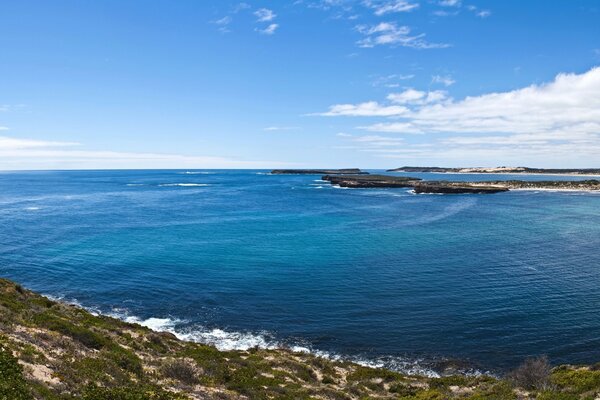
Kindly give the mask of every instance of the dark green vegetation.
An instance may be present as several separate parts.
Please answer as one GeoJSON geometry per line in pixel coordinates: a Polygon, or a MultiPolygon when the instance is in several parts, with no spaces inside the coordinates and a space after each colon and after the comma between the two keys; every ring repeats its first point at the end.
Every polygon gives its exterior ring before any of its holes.
{"type": "Polygon", "coordinates": [[[218,351],[215,347],[182,341],[168,333],[157,333],[141,326],[105,317],[92,315],[80,308],[55,302],[27,290],[9,281],[0,279],[0,400],[24,400],[37,399],[60,400],[159,400],[204,399],[398,399],[406,400],[483,399],[529,399],[550,400],[595,399],[600,393],[600,368],[564,366],[551,369],[544,358],[529,360],[503,380],[481,375],[477,377],[457,375],[433,378],[406,375],[382,369],[373,369],[350,363],[325,360],[311,355],[282,350],[218,351]]]}

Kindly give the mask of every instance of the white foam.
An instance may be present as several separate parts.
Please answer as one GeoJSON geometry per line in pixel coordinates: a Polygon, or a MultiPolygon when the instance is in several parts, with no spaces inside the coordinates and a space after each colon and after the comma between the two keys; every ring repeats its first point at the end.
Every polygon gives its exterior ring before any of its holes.
{"type": "Polygon", "coordinates": [[[126,184],[126,186],[144,186],[144,184],[138,183],[128,183],[130,184],[126,184]]]}
{"type": "Polygon", "coordinates": [[[215,174],[214,172],[198,171],[186,171],[184,172],[179,172],[179,174],[196,175],[203,174],[201,175],[215,174]]]}
{"type": "Polygon", "coordinates": [[[40,207],[34,206],[30,206],[32,207],[26,207],[25,210],[31,211],[35,211],[40,210],[40,207]]]}
{"type": "Polygon", "coordinates": [[[209,184],[201,183],[171,183],[167,184],[160,184],[157,186],[166,187],[200,187],[209,186],[209,184]]]}
{"type": "MultiPolygon", "coordinates": [[[[211,345],[222,351],[240,350],[245,351],[253,348],[268,349],[285,349],[295,352],[311,354],[323,358],[336,361],[349,361],[364,366],[374,368],[383,368],[411,375],[422,375],[430,377],[440,377],[439,373],[427,367],[424,360],[401,357],[384,356],[380,357],[346,356],[312,348],[311,346],[299,344],[289,344],[276,340],[267,332],[258,333],[227,331],[219,328],[211,329],[206,329],[202,327],[177,328],[187,322],[179,319],[152,317],[143,319],[130,315],[127,310],[115,308],[111,312],[103,314],[131,323],[136,323],[158,332],[168,332],[183,340],[211,345]]],[[[44,295],[50,299],[84,308],[96,316],[102,314],[97,309],[83,306],[75,300],[67,300],[62,296],[44,295]]],[[[466,370],[463,374],[476,376],[491,373],[475,370],[466,370]]]]}

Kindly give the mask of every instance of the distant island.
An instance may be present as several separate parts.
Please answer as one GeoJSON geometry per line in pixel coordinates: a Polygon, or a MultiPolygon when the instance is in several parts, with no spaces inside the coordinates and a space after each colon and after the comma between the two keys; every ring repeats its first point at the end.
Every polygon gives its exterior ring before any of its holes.
{"type": "Polygon", "coordinates": [[[398,168],[386,170],[389,172],[402,172],[415,173],[419,172],[440,173],[463,173],[472,174],[483,173],[498,174],[502,173],[509,174],[547,174],[570,175],[600,175],[600,168],[572,169],[551,169],[520,167],[509,167],[505,166],[499,167],[481,167],[459,168],[433,167],[423,167],[406,166],[398,168]]]}
{"type": "Polygon", "coordinates": [[[414,177],[404,177],[385,175],[369,175],[365,176],[349,175],[324,175],[322,179],[340,187],[355,188],[413,188],[414,192],[418,194],[432,193],[445,194],[458,194],[465,193],[490,194],[504,192],[514,189],[541,190],[568,190],[591,191],[600,191],[600,180],[566,181],[523,181],[519,180],[472,182],[434,181],[427,181],[414,177]]]}
{"type": "Polygon", "coordinates": [[[276,169],[271,171],[271,174],[288,174],[299,175],[297,174],[306,175],[312,175],[335,174],[369,174],[368,172],[364,172],[357,168],[350,168],[346,169],[276,169]]]}

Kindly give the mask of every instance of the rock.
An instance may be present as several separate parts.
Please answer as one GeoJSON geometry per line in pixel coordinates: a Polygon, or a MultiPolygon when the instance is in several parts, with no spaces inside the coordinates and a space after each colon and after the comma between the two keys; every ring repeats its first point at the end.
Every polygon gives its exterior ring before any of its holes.
{"type": "Polygon", "coordinates": [[[423,182],[417,183],[414,187],[414,191],[419,194],[428,193],[455,194],[465,194],[469,193],[478,194],[490,194],[509,191],[509,189],[505,187],[489,186],[480,186],[471,183],[453,182],[445,182],[423,182]]]}
{"type": "Polygon", "coordinates": [[[364,172],[357,168],[350,168],[348,169],[278,169],[271,171],[271,174],[300,174],[313,175],[336,174],[369,174],[368,172],[364,172]]]}
{"type": "Polygon", "coordinates": [[[357,188],[372,188],[376,187],[383,188],[396,188],[413,187],[421,178],[402,177],[382,175],[369,175],[365,176],[347,175],[326,175],[321,178],[332,183],[342,187],[357,188]]]}

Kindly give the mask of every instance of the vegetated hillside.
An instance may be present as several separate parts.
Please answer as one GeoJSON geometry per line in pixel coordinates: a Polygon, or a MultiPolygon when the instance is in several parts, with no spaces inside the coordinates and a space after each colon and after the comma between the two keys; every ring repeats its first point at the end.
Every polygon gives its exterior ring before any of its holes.
{"type": "Polygon", "coordinates": [[[182,341],[168,333],[158,333],[141,326],[102,316],[95,316],[80,308],[52,301],[7,280],[0,279],[0,400],[50,399],[125,400],[208,399],[444,399],[594,399],[600,392],[600,372],[591,367],[559,367],[551,371],[544,358],[528,361],[508,379],[501,380],[485,376],[474,377],[456,376],[433,378],[408,376],[382,369],[367,368],[351,363],[330,361],[307,354],[281,350],[222,351],[210,346],[182,341]]]}

